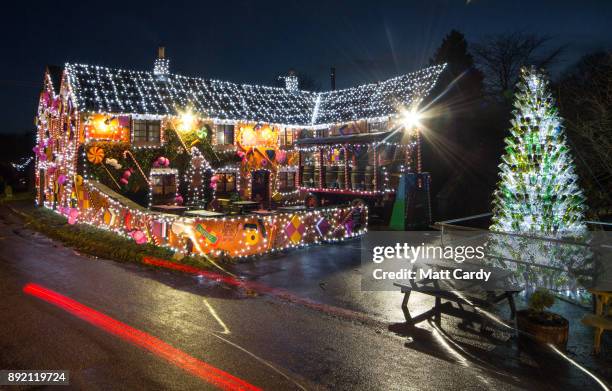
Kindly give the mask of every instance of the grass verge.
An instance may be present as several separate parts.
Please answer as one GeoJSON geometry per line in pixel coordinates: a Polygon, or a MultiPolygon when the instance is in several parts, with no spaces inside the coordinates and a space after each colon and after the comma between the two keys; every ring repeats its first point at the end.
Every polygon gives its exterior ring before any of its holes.
{"type": "MultiPolygon", "coordinates": [[[[121,236],[115,233],[85,224],[69,225],[65,217],[45,208],[38,208],[29,205],[24,207],[24,202],[15,202],[5,201],[1,202],[23,218],[27,227],[33,229],[78,251],[88,255],[120,262],[127,262],[142,263],[143,257],[149,256],[168,260],[172,259],[174,252],[168,249],[151,244],[139,245],[132,240],[121,236]]],[[[200,256],[187,256],[176,262],[210,270],[214,266],[205,258],[200,256]]]]}

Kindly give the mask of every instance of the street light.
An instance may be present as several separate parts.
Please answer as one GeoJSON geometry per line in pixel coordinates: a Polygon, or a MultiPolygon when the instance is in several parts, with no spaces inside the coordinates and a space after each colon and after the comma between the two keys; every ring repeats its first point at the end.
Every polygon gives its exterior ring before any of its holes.
{"type": "Polygon", "coordinates": [[[181,131],[182,132],[188,132],[192,130],[193,130],[196,121],[196,117],[194,115],[191,111],[192,110],[186,110],[186,111],[179,113],[179,122],[177,130],[181,131]]]}
{"type": "Polygon", "coordinates": [[[402,110],[401,115],[401,120],[402,124],[406,130],[411,130],[419,126],[420,124],[421,115],[418,111],[414,109],[408,110],[402,110]]]}

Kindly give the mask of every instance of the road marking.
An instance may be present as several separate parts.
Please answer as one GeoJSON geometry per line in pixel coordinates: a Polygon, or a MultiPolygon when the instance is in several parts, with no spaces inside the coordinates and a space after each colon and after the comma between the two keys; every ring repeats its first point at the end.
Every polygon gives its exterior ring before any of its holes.
{"type": "Polygon", "coordinates": [[[205,305],[211,314],[223,329],[223,334],[230,334],[231,332],[224,322],[223,321],[218,315],[216,311],[206,299],[203,299],[205,305]]]}
{"type": "Polygon", "coordinates": [[[262,389],[196,358],[147,333],[132,327],[56,292],[34,283],[28,283],[23,288],[24,293],[34,296],[56,306],[89,323],[107,332],[132,343],[137,346],[149,351],[197,377],[224,390],[239,390],[258,391],[262,389]]]}

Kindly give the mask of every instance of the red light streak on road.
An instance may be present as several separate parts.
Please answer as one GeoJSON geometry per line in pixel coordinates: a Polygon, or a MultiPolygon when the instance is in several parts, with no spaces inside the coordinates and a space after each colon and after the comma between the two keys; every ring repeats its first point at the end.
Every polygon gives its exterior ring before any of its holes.
{"type": "Polygon", "coordinates": [[[191,356],[184,352],[149,334],[121,322],[65,296],[34,283],[28,283],[23,288],[24,292],[54,305],[91,324],[100,328],[109,333],[151,352],[195,376],[224,390],[244,390],[253,391],[262,389],[191,356]]]}

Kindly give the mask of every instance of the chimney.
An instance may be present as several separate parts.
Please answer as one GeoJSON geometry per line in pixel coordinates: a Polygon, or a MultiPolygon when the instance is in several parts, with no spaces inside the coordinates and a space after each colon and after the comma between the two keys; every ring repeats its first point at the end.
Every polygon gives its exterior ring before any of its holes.
{"type": "Polygon", "coordinates": [[[299,80],[295,71],[296,70],[290,69],[288,73],[284,78],[285,82],[285,87],[288,91],[293,92],[294,92],[298,91],[299,87],[299,80]]]}
{"type": "Polygon", "coordinates": [[[333,65],[330,70],[330,74],[331,90],[336,90],[336,69],[333,65]]]}
{"type": "Polygon", "coordinates": [[[165,59],[165,47],[159,45],[158,50],[158,56],[154,63],[153,74],[160,80],[166,80],[169,73],[169,59],[165,59]]]}

